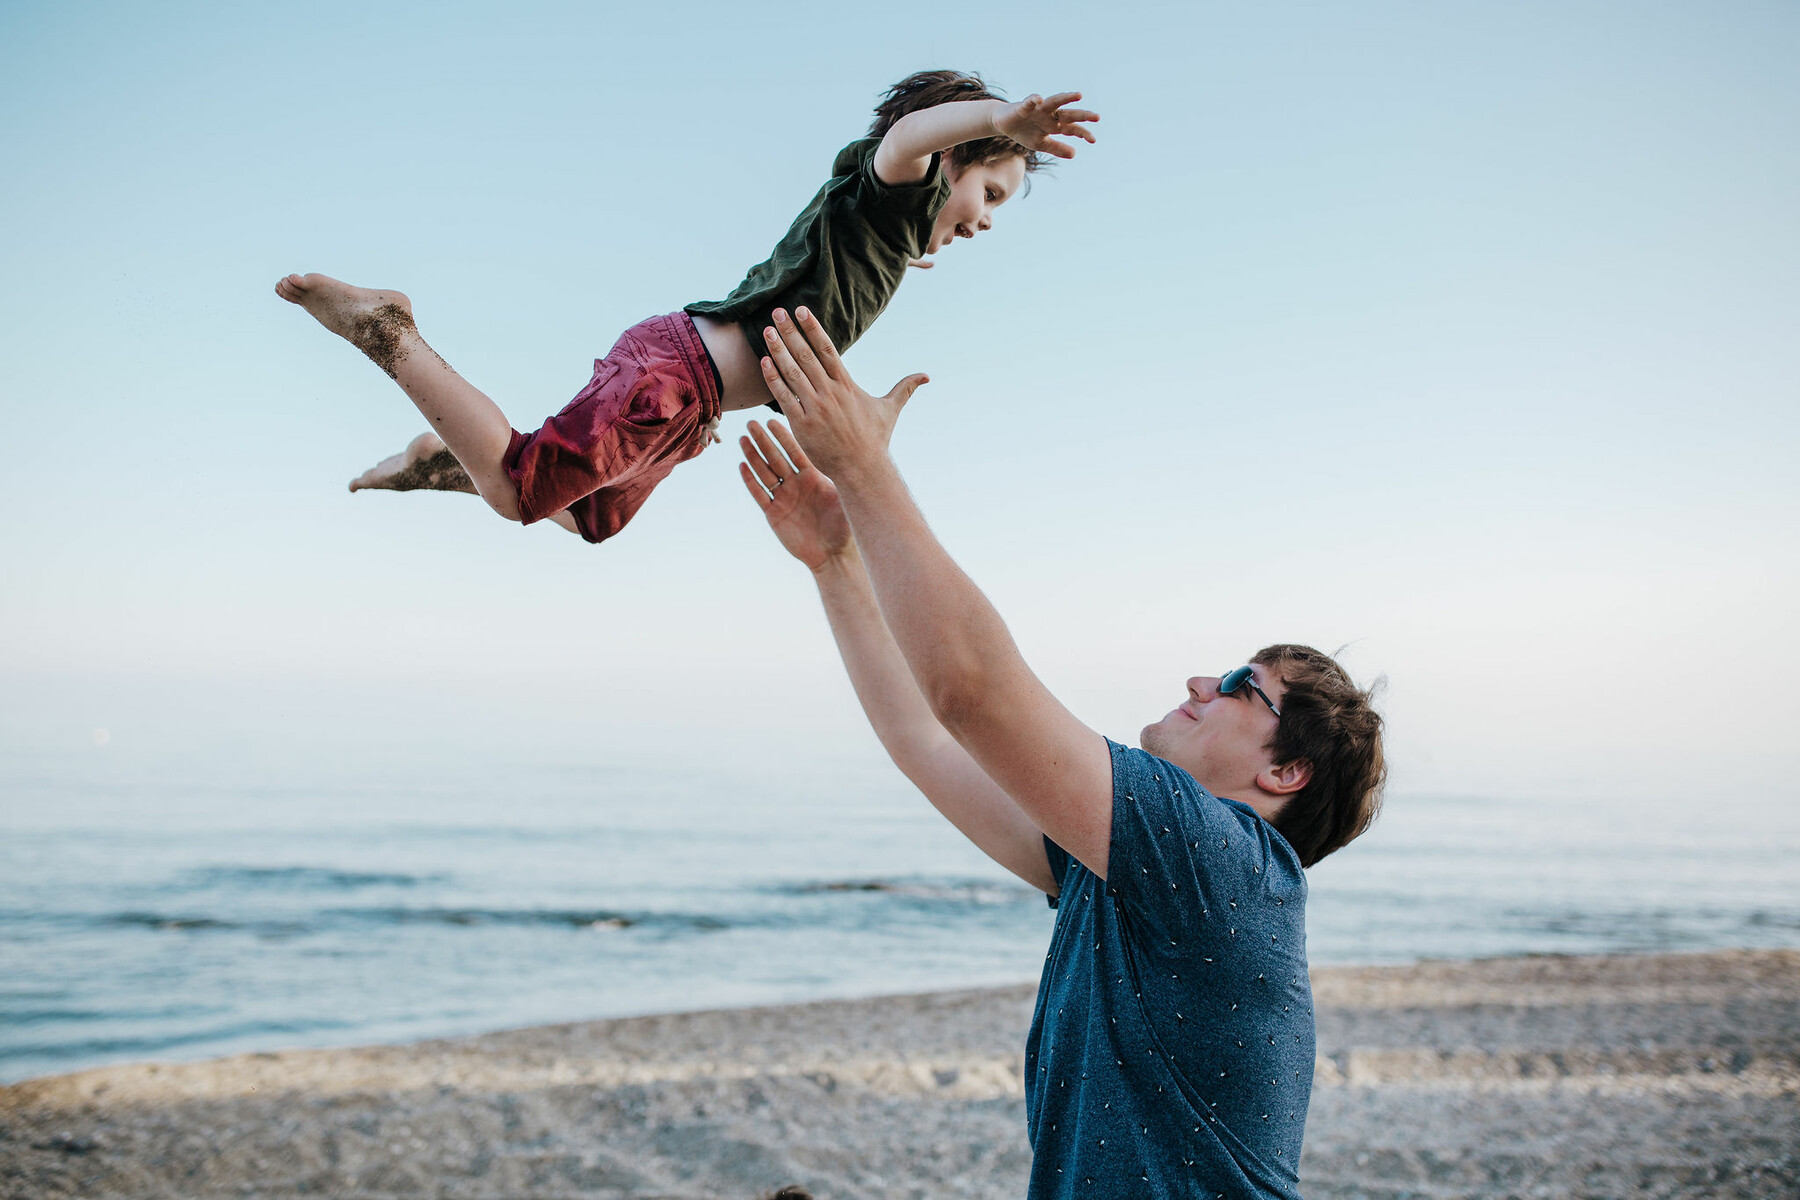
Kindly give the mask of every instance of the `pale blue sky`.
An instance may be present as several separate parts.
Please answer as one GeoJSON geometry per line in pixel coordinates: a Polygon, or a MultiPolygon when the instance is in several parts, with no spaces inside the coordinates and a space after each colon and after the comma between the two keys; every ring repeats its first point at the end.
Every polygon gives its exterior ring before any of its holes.
{"type": "Polygon", "coordinates": [[[527,429],[564,403],[625,325],[728,290],[773,244],[887,84],[921,66],[976,68],[1013,94],[1078,87],[1103,115],[1100,139],[909,283],[848,362],[872,391],[915,369],[934,376],[903,418],[895,453],[939,534],[995,600],[1048,683],[1097,728],[1125,740],[1177,701],[1187,674],[1225,669],[1270,640],[1350,643],[1353,670],[1388,675],[1398,783],[1461,790],[1795,789],[1800,415],[1800,11],[1788,4],[1500,4],[964,6],[805,9],[718,5],[12,5],[0,9],[0,400],[14,460],[0,480],[5,747],[45,757],[252,746],[271,754],[554,754],[590,762],[653,744],[724,756],[749,743],[866,746],[807,578],[773,543],[740,488],[729,442],[679,469],[620,540],[594,549],[555,529],[508,527],[462,496],[348,495],[346,479],[403,444],[421,423],[387,378],[269,291],[287,270],[317,270],[411,294],[426,337],[527,429]]]}

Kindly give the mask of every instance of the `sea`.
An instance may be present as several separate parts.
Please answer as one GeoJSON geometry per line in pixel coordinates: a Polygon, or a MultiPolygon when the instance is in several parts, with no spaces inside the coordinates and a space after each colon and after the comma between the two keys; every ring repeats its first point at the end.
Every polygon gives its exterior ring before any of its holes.
{"type": "MultiPolygon", "coordinates": [[[[1053,915],[1042,897],[978,854],[869,746],[789,766],[676,755],[609,766],[466,760],[455,769],[393,764],[202,762],[129,770],[28,755],[0,767],[0,1082],[124,1061],[201,1059],[240,1052],[394,1042],[616,1016],[973,987],[1034,980],[1043,960],[1053,915]]],[[[1374,831],[1311,871],[1308,940],[1313,965],[1509,955],[1800,947],[1800,825],[1795,805],[1754,795],[1646,797],[1419,793],[1395,788],[1374,831]]]]}

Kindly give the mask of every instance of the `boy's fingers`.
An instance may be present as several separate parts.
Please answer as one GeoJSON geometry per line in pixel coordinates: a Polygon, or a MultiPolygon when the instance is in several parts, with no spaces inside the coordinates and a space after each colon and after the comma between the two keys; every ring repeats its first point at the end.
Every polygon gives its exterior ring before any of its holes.
{"type": "Polygon", "coordinates": [[[770,428],[775,437],[780,443],[797,470],[802,471],[813,469],[810,460],[790,430],[780,422],[773,421],[770,428]]]}
{"type": "Polygon", "coordinates": [[[1041,101],[1045,106],[1053,110],[1081,99],[1081,92],[1057,93],[1041,101]]]}
{"type": "Polygon", "coordinates": [[[766,512],[772,502],[770,495],[759,485],[747,464],[740,463],[740,474],[745,483],[747,489],[760,508],[766,512]]]}
{"type": "Polygon", "coordinates": [[[1060,158],[1071,159],[1076,155],[1074,149],[1066,143],[1054,139],[1046,138],[1039,149],[1060,158]]]}
{"type": "Polygon", "coordinates": [[[1058,113],[1059,118],[1068,122],[1097,122],[1100,118],[1099,114],[1086,110],[1071,110],[1062,111],[1058,113]]]}
{"type": "MultiPolygon", "coordinates": [[[[827,375],[834,379],[847,379],[841,360],[830,337],[809,309],[802,308],[797,311],[799,323],[811,347],[817,354],[827,375]]],[[[932,266],[929,262],[923,266],[932,266]]]]}

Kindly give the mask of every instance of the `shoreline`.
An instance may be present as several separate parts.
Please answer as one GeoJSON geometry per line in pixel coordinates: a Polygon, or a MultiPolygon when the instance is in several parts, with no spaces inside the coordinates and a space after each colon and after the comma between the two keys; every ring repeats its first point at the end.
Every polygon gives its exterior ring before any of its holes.
{"type": "MultiPolygon", "coordinates": [[[[1008,987],[619,1018],[395,1045],[243,1054],[204,1062],[107,1065],[0,1087],[0,1197],[188,1195],[756,1197],[784,1183],[802,1183],[820,1196],[1021,1196],[1028,1160],[1020,1072],[1035,983],[1008,987]]],[[[1315,968],[1319,1044],[1301,1183],[1308,1196],[1590,1194],[1792,1196],[1800,1183],[1800,950],[1736,950],[1708,953],[1434,960],[1403,966],[1315,968]]]]}

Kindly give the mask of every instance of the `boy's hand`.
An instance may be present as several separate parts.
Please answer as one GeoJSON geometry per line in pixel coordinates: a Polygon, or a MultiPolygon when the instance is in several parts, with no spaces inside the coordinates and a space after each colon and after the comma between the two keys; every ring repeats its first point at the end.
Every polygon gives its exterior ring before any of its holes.
{"type": "Polygon", "coordinates": [[[791,433],[780,421],[772,421],[768,430],[754,420],[748,424],[749,435],[739,438],[745,461],[740,464],[740,475],[785,549],[815,572],[851,545],[851,531],[833,483],[812,464],[791,433]]]}
{"type": "Polygon", "coordinates": [[[769,352],[761,361],[765,382],[791,423],[798,441],[827,476],[849,482],[859,468],[884,460],[894,425],[909,396],[929,378],[919,373],[904,378],[884,397],[869,396],[850,377],[827,334],[808,310],[800,308],[797,325],[784,309],[774,309],[775,328],[765,328],[764,335],[769,352]]]}
{"type": "Polygon", "coordinates": [[[1078,137],[1092,143],[1097,139],[1085,125],[1100,120],[1097,113],[1065,107],[1082,98],[1079,92],[1054,94],[1047,98],[1034,94],[1017,103],[1004,106],[995,117],[995,127],[999,132],[1029,149],[1065,159],[1074,158],[1075,150],[1068,142],[1054,140],[1058,137],[1078,137]]]}

